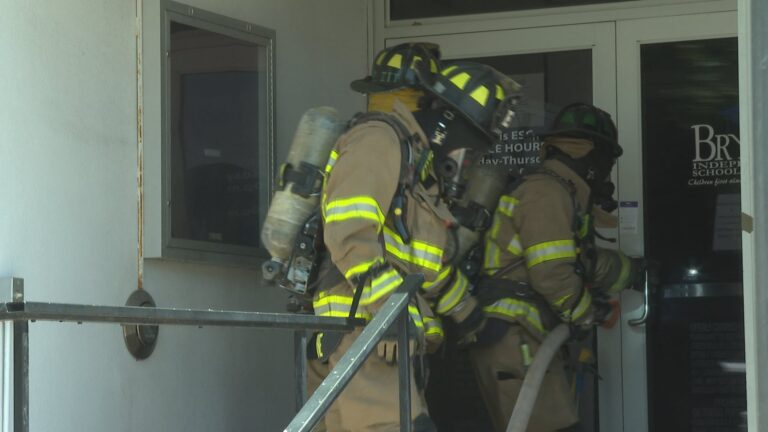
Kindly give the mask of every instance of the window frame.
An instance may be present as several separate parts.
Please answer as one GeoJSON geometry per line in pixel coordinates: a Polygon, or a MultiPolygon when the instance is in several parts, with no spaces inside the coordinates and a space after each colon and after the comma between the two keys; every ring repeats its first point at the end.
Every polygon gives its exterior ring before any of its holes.
{"type": "Polygon", "coordinates": [[[210,263],[227,264],[242,266],[258,266],[269,254],[261,243],[256,247],[172,237],[172,172],[171,168],[172,134],[172,86],[170,49],[171,45],[171,21],[220,34],[264,47],[266,80],[260,80],[259,109],[258,173],[259,195],[259,228],[263,224],[270,203],[274,180],[275,82],[275,30],[210,12],[169,0],[161,0],[161,84],[161,167],[162,239],[161,254],[163,258],[210,263]]]}

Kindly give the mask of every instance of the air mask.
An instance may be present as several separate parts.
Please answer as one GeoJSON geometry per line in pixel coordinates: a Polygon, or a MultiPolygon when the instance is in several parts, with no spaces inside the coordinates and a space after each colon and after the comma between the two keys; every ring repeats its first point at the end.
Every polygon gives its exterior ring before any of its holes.
{"type": "Polygon", "coordinates": [[[430,145],[435,156],[434,161],[434,170],[439,179],[441,194],[448,202],[460,201],[466,190],[469,172],[469,168],[478,163],[482,153],[479,148],[489,149],[488,138],[475,128],[459,117],[450,108],[439,111],[439,117],[436,121],[430,137],[430,145]]]}

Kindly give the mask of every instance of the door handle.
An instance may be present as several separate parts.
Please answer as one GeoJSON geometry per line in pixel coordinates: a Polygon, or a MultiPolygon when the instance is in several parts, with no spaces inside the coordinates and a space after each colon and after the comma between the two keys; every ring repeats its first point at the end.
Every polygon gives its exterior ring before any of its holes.
{"type": "Polygon", "coordinates": [[[628,324],[633,327],[641,326],[646,324],[649,316],[650,303],[649,294],[649,274],[647,268],[645,271],[645,278],[643,294],[644,298],[644,303],[643,312],[642,316],[636,319],[632,319],[628,321],[628,324]]]}

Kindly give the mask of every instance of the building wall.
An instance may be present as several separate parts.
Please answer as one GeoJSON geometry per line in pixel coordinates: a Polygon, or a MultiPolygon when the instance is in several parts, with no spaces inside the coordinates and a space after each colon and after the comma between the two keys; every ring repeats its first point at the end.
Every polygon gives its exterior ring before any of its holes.
{"type": "MultiPolygon", "coordinates": [[[[0,0],[0,176],[0,277],[23,277],[27,300],[93,304],[122,305],[138,284],[136,3],[132,1],[70,0],[65,2],[0,0]]],[[[253,329],[162,327],[154,354],[145,361],[135,361],[124,347],[121,329],[115,325],[34,322],[30,326],[30,423],[32,431],[281,431],[293,415],[292,335],[289,331],[253,329]]],[[[346,116],[363,107],[363,98],[347,89],[349,81],[365,74],[367,60],[366,1],[350,0],[186,0],[190,5],[275,29],[277,33],[276,143],[278,162],[286,155],[295,124],[306,108],[318,105],[334,105],[346,116]]],[[[261,285],[258,271],[239,268],[145,260],[143,285],[160,306],[282,312],[285,298],[278,290],[261,285]]]]}

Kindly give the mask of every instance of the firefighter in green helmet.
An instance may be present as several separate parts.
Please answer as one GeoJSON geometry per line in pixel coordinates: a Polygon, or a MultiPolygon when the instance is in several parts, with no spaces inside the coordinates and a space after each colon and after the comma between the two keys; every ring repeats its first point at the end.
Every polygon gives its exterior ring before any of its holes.
{"type": "MultiPolygon", "coordinates": [[[[604,214],[615,209],[610,172],[623,150],[618,143],[616,127],[609,114],[589,104],[576,103],[565,107],[558,114],[551,130],[545,134],[541,166],[526,173],[502,196],[485,239],[483,271],[476,288],[476,294],[486,316],[485,324],[471,348],[470,355],[481,392],[497,432],[505,431],[528,367],[549,330],[561,322],[566,322],[579,331],[588,331],[606,319],[610,311],[608,300],[611,295],[638,282],[643,272],[642,260],[629,258],[620,251],[597,248],[595,244],[594,213],[604,214]]],[[[527,431],[548,432],[573,429],[578,421],[574,398],[564,370],[564,360],[561,356],[554,359],[545,377],[527,431]]]]}

